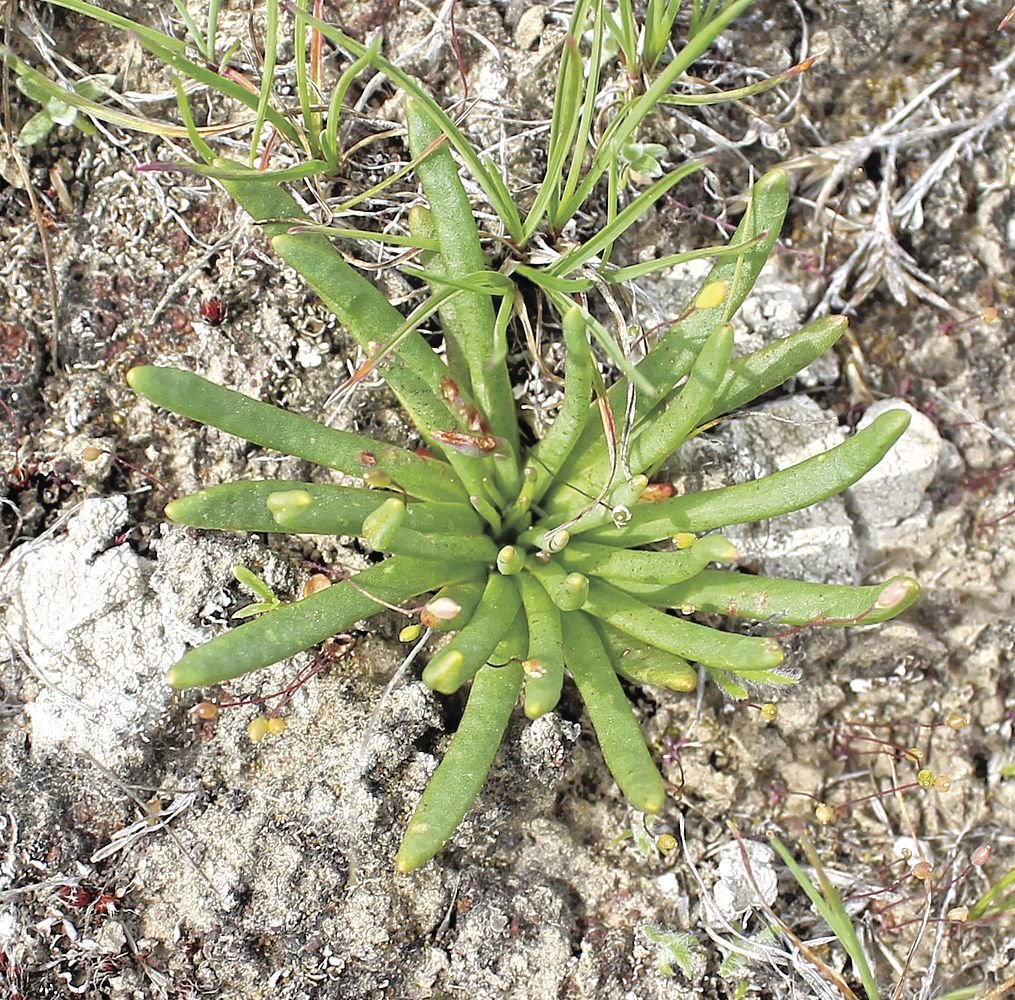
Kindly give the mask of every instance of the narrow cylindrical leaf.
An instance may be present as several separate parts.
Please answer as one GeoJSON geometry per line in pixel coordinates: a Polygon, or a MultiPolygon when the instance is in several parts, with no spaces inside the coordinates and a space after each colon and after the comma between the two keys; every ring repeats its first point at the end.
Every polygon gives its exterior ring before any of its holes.
{"type": "Polygon", "coordinates": [[[445,755],[425,791],[410,820],[396,858],[396,867],[401,872],[410,872],[420,867],[437,854],[454,832],[472,805],[486,779],[516,703],[522,682],[522,667],[515,662],[502,667],[484,667],[478,672],[459,726],[445,755]]]}
{"type": "MultiPolygon", "coordinates": [[[[463,329],[463,321],[468,314],[461,309],[461,296],[444,303],[439,312],[445,344],[445,354],[451,378],[465,392],[472,394],[472,381],[463,344],[468,332],[467,324],[463,329]]],[[[413,235],[440,244],[439,232],[431,210],[421,205],[415,205],[410,208],[408,215],[409,228],[413,235]]],[[[447,273],[442,256],[434,251],[424,251],[419,258],[422,269],[443,276],[447,273]]],[[[438,286],[431,282],[430,287],[435,292],[439,290],[438,286]]]]}
{"type": "Polygon", "coordinates": [[[721,535],[708,535],[695,541],[693,545],[682,550],[664,551],[631,550],[577,540],[559,555],[559,560],[566,568],[607,579],[618,584],[629,581],[650,588],[667,583],[677,583],[697,575],[712,561],[726,562],[738,559],[738,553],[734,546],[721,535]]]}
{"type": "MultiPolygon", "coordinates": [[[[294,222],[310,221],[294,198],[278,185],[257,180],[259,171],[250,171],[250,177],[219,180],[223,188],[261,227],[272,242],[274,251],[298,272],[364,349],[372,352],[376,344],[388,344],[404,326],[404,317],[393,307],[381,291],[352,268],[325,236],[312,232],[290,233],[294,222]]],[[[385,380],[423,434],[454,429],[454,418],[439,395],[440,378],[448,371],[417,330],[407,330],[399,337],[385,368],[385,380]]],[[[478,492],[483,460],[445,450],[445,457],[469,492],[478,492]]]]}
{"type": "Polygon", "coordinates": [[[611,661],[618,674],[634,683],[683,692],[693,691],[697,685],[697,671],[683,658],[641,642],[597,620],[597,628],[611,657],[611,661]]]}
{"type": "Polygon", "coordinates": [[[208,381],[192,373],[172,368],[143,366],[131,369],[127,376],[128,385],[147,399],[171,411],[238,436],[259,445],[356,476],[365,473],[363,454],[370,454],[374,467],[382,468],[407,492],[425,499],[446,501],[465,500],[464,491],[451,469],[443,463],[421,458],[408,451],[353,433],[336,430],[298,414],[283,410],[208,381]]]}
{"type": "Polygon", "coordinates": [[[728,324],[720,324],[706,340],[685,383],[666,404],[664,408],[658,408],[640,428],[631,444],[629,461],[631,469],[651,474],[672,454],[676,451],[703,418],[713,401],[728,367],[733,345],[733,328],[728,324]]]}
{"type": "Polygon", "coordinates": [[[502,666],[511,661],[522,662],[526,657],[529,643],[528,626],[524,611],[520,608],[514,620],[488,659],[489,664],[495,666],[502,666]]]}
{"type": "MultiPolygon", "coordinates": [[[[487,268],[470,202],[443,133],[413,100],[406,105],[410,150],[414,158],[428,154],[415,166],[431,209],[432,218],[441,245],[440,262],[448,277],[461,278],[487,268]]],[[[496,359],[493,340],[495,320],[492,302],[487,294],[466,292],[447,304],[441,316],[447,318],[446,330],[451,330],[468,364],[475,401],[487,419],[492,433],[505,439],[511,460],[516,463],[518,452],[518,432],[513,395],[505,358],[496,359]]]]}
{"type": "Polygon", "coordinates": [[[597,578],[592,578],[585,610],[614,628],[643,642],[691,661],[737,673],[747,674],[752,670],[765,670],[779,665],[783,659],[782,649],[774,639],[721,632],[659,611],[597,578]]]}
{"type": "Polygon", "coordinates": [[[885,621],[895,617],[911,605],[919,595],[919,584],[910,577],[898,576],[881,584],[861,587],[812,583],[756,576],[726,571],[705,570],[691,579],[644,594],[641,600],[654,605],[728,615],[758,621],[770,621],[794,625],[867,625],[885,621]]]}
{"type": "MultiPolygon", "coordinates": [[[[313,496],[309,491],[298,488],[274,491],[267,496],[265,503],[274,521],[282,528],[287,528],[287,521],[297,518],[308,511],[313,505],[313,496]]],[[[402,506],[404,516],[404,502],[402,506]]]]}
{"type": "MultiPolygon", "coordinates": [[[[209,488],[171,502],[165,509],[170,520],[196,527],[221,530],[267,532],[283,531],[306,534],[357,535],[365,518],[391,495],[380,491],[338,485],[280,480],[242,480],[209,488]]],[[[461,503],[411,502],[406,507],[405,525],[415,530],[428,533],[483,534],[484,526],[472,508],[461,503]]]]}
{"type": "Polygon", "coordinates": [[[520,597],[513,579],[496,573],[490,573],[481,600],[472,618],[450,643],[433,655],[423,673],[423,680],[430,688],[445,694],[452,694],[485,664],[515,618],[520,605],[520,597]]]}
{"type": "Polygon", "coordinates": [[[525,679],[524,711],[528,718],[535,719],[555,708],[560,698],[564,676],[563,641],[560,613],[541,584],[531,574],[523,573],[517,580],[528,624],[529,641],[527,663],[523,663],[525,679]]]}
{"type": "Polygon", "coordinates": [[[825,316],[811,323],[794,333],[732,362],[707,413],[702,417],[702,423],[735,410],[783,384],[786,380],[804,369],[833,346],[847,329],[848,321],[845,316],[825,316]]]}
{"type": "Polygon", "coordinates": [[[557,561],[553,560],[545,562],[530,559],[527,566],[529,572],[539,581],[554,604],[562,611],[576,611],[582,607],[587,597],[589,584],[588,578],[577,572],[567,573],[557,561]]]}
{"type": "Polygon", "coordinates": [[[857,481],[880,461],[908,426],[910,418],[906,410],[896,409],[881,414],[866,428],[830,450],[757,480],[637,506],[628,526],[614,531],[599,529],[589,534],[590,540],[629,547],[646,544],[672,536],[677,531],[700,533],[728,525],[762,520],[811,506],[839,493],[857,481]]]}
{"type": "Polygon", "coordinates": [[[495,542],[486,535],[429,534],[402,527],[384,539],[384,544],[372,547],[385,551],[418,559],[436,560],[452,563],[460,562],[495,565],[498,549],[495,542]]]}
{"type": "Polygon", "coordinates": [[[563,615],[565,659],[586,707],[607,765],[623,794],[634,807],[643,813],[657,813],[663,808],[666,798],[665,785],[650,755],[640,728],[596,630],[587,616],[579,611],[563,615]]]}
{"type": "Polygon", "coordinates": [[[385,605],[398,603],[416,595],[463,578],[463,567],[394,557],[358,574],[353,587],[349,582],[341,582],[294,603],[284,604],[258,618],[226,632],[187,653],[169,672],[168,681],[174,688],[187,688],[216,684],[277,662],[313,646],[384,610],[385,605]]]}
{"type": "Polygon", "coordinates": [[[527,507],[539,502],[580,437],[589,416],[589,406],[592,389],[592,356],[588,343],[583,311],[576,306],[563,315],[563,329],[566,352],[564,391],[564,399],[551,426],[531,451],[533,481],[525,494],[527,507]]]}

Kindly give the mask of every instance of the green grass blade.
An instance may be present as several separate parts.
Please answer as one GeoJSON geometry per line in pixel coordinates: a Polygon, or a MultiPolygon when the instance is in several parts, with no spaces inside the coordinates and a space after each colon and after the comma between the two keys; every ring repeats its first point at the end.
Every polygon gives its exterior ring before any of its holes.
{"type": "Polygon", "coordinates": [[[209,164],[216,158],[213,149],[204,139],[199,130],[194,119],[188,98],[181,80],[174,75],[173,84],[180,116],[186,129],[191,143],[200,156],[209,164]]]}
{"type": "Polygon", "coordinates": [[[744,243],[698,248],[694,250],[682,252],[628,266],[609,269],[603,272],[603,279],[609,283],[625,283],[676,265],[699,259],[712,259],[719,260],[738,257],[750,246],[759,244],[767,234],[761,234],[744,243]]]}
{"type": "MultiPolygon", "coordinates": [[[[326,161],[314,159],[307,160],[294,166],[272,170],[252,170],[249,166],[233,165],[216,157],[214,164],[209,166],[191,163],[169,163],[170,168],[174,167],[182,172],[195,174],[222,182],[229,181],[241,181],[246,184],[273,184],[286,183],[324,174],[330,167],[326,161]]],[[[159,161],[160,166],[167,161],[159,161]]]]}
{"type": "Polygon", "coordinates": [[[294,19],[294,57],[297,93],[301,111],[301,116],[310,154],[314,158],[321,158],[321,147],[320,143],[321,123],[320,113],[314,110],[310,82],[308,75],[307,32],[307,23],[303,15],[308,9],[309,0],[295,0],[294,19]]]}
{"type": "Polygon", "coordinates": [[[568,34],[564,41],[562,58],[555,91],[550,133],[546,152],[547,164],[543,179],[524,223],[522,235],[524,244],[534,235],[547,211],[557,198],[563,167],[572,146],[580,121],[580,107],[584,90],[584,63],[573,35],[568,34]]]}
{"type": "Polygon", "coordinates": [[[432,251],[439,249],[439,243],[435,240],[414,236],[335,226],[312,224],[299,221],[289,230],[291,236],[300,233],[318,233],[329,237],[353,240],[367,241],[383,245],[401,246],[432,251]]]}
{"type": "Polygon", "coordinates": [[[611,124],[596,151],[585,175],[572,194],[560,207],[560,217],[570,218],[581,206],[624,146],[632,137],[648,114],[658,105],[660,99],[685,70],[701,55],[731,22],[750,6],[753,0],[735,0],[686,44],[673,61],[667,65],[650,87],[611,124]]]}
{"type": "Polygon", "coordinates": [[[153,41],[164,46],[181,55],[185,52],[187,47],[185,42],[150,28],[142,23],[107,10],[81,0],[47,0],[51,5],[65,8],[83,16],[89,17],[136,36],[143,42],[153,41]]]}
{"type": "MultiPolygon", "coordinates": [[[[147,40],[143,36],[141,41],[150,52],[180,74],[206,86],[213,90],[246,106],[257,114],[259,106],[259,98],[240,84],[179,54],[171,48],[153,40],[147,40]]],[[[299,148],[303,145],[298,131],[288,119],[269,105],[263,112],[264,116],[282,135],[299,148]]]]}
{"type": "MultiPolygon", "coordinates": [[[[175,138],[190,138],[186,127],[159,120],[152,120],[129,114],[95,101],[57,84],[12,53],[0,47],[6,62],[35,92],[58,100],[95,119],[133,131],[145,134],[171,136],[175,138]]],[[[199,129],[201,134],[207,135],[227,131],[233,125],[199,129]]]]}
{"type": "Polygon", "coordinates": [[[548,274],[545,269],[533,267],[524,264],[516,263],[511,273],[525,278],[538,287],[548,292],[555,292],[570,295],[581,294],[592,290],[595,286],[595,282],[591,279],[563,279],[548,274]]]}
{"type": "MultiPolygon", "coordinates": [[[[559,231],[575,214],[585,198],[575,203],[574,193],[581,180],[592,144],[590,139],[595,122],[603,60],[603,49],[606,25],[603,15],[605,8],[605,0],[595,0],[595,10],[593,18],[592,50],[587,64],[588,72],[579,126],[573,141],[571,161],[560,197],[556,199],[550,217],[551,227],[559,231]]],[[[572,34],[580,38],[587,14],[585,10],[576,9],[572,22],[572,34]]]]}
{"type": "Polygon", "coordinates": [[[249,153],[249,165],[253,168],[257,156],[260,139],[270,105],[274,82],[274,73],[277,57],[278,35],[278,0],[266,0],[266,20],[265,39],[262,62],[262,77],[249,153]]]}
{"type": "Polygon", "coordinates": [[[644,216],[649,209],[674,186],[686,177],[702,168],[703,162],[693,161],[670,172],[637,196],[607,225],[591,239],[565,253],[546,270],[551,276],[564,277],[578,269],[581,265],[610,245],[635,222],[644,216]]]}
{"type": "Polygon", "coordinates": [[[877,984],[863,948],[856,933],[852,920],[845,908],[840,895],[834,886],[827,878],[821,868],[817,868],[822,887],[821,891],[816,887],[779,838],[773,835],[769,837],[769,842],[822,917],[831,929],[851,959],[864,987],[868,1000],[878,1000],[879,994],[877,984]]]}
{"type": "MultiPolygon", "coordinates": [[[[492,206],[513,240],[521,240],[522,224],[516,207],[509,195],[505,198],[506,188],[497,170],[483,163],[470,142],[418,81],[381,56],[376,54],[370,58],[370,65],[382,73],[408,95],[417,100],[419,110],[446,135],[488,197],[492,206]]],[[[305,19],[327,38],[356,56],[369,56],[369,48],[336,28],[308,14],[305,19]]]]}
{"type": "Polygon", "coordinates": [[[374,39],[365,53],[354,60],[341,75],[332,93],[329,103],[325,141],[325,145],[333,167],[337,171],[339,159],[338,134],[341,117],[341,110],[345,97],[356,78],[371,62],[379,54],[382,42],[382,36],[378,34],[374,39]]]}
{"type": "MultiPolygon", "coordinates": [[[[585,326],[613,364],[645,394],[653,395],[656,389],[639,371],[637,367],[628,359],[623,350],[611,333],[589,311],[581,310],[585,326]]],[[[575,305],[568,296],[543,288],[563,318],[575,305]]]]}
{"type": "Polygon", "coordinates": [[[173,3],[185,26],[195,46],[199,51],[204,59],[209,62],[214,62],[210,57],[206,47],[206,40],[198,28],[196,23],[188,10],[184,0],[173,0],[173,3]]]}
{"type": "Polygon", "coordinates": [[[1006,898],[1006,893],[1015,888],[1015,869],[1011,869],[1003,876],[985,893],[970,908],[968,917],[969,921],[979,920],[990,913],[999,912],[1004,909],[1011,909],[1015,904],[1015,898],[1010,896],[1006,898]]]}

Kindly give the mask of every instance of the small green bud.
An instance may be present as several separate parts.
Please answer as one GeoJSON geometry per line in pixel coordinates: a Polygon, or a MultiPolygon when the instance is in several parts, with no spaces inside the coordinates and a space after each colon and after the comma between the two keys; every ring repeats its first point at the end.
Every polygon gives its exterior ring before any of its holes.
{"type": "Polygon", "coordinates": [[[639,501],[649,483],[648,477],[644,475],[637,475],[615,487],[610,496],[610,502],[614,509],[621,507],[629,508],[639,501]]]}
{"type": "Polygon", "coordinates": [[[501,548],[497,556],[497,567],[499,572],[504,575],[515,575],[521,572],[525,564],[525,556],[516,546],[508,545],[501,548]]]}
{"type": "Polygon", "coordinates": [[[283,527],[287,527],[292,520],[312,507],[314,502],[311,494],[305,490],[296,489],[271,493],[266,500],[266,505],[276,523],[283,527]]]}
{"type": "Polygon", "coordinates": [[[405,502],[400,498],[392,496],[364,519],[361,533],[373,549],[380,550],[388,548],[402,524],[405,516],[405,502]]]}
{"type": "Polygon", "coordinates": [[[555,602],[562,611],[578,611],[586,602],[589,591],[589,579],[584,575],[573,571],[558,585],[553,596],[555,602]]]}
{"type": "Polygon", "coordinates": [[[408,643],[416,641],[422,633],[422,626],[419,624],[411,624],[401,629],[398,637],[400,641],[408,643]]]}

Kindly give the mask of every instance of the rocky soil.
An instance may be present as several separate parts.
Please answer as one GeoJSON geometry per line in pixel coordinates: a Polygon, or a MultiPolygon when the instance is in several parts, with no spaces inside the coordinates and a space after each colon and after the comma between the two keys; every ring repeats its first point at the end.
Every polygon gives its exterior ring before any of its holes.
{"type": "MultiPolygon", "coordinates": [[[[317,565],[363,567],[368,555],[349,541],[205,535],[164,523],[167,499],[225,479],[321,474],[140,403],[123,384],[124,371],[143,360],[183,366],[257,397],[316,416],[357,361],[349,339],[218,190],[198,178],[136,172],[139,163],[173,155],[153,139],[59,127],[32,149],[0,149],[0,424],[0,546],[0,996],[28,998],[503,998],[842,997],[826,970],[837,970],[863,995],[842,949],[765,839],[776,832],[801,861],[808,842],[844,898],[885,996],[975,998],[1015,982],[1015,929],[1010,912],[963,920],[979,898],[1013,868],[1015,833],[1015,410],[1013,337],[1015,28],[996,30],[1009,5],[991,0],[759,0],[694,70],[722,88],[743,85],[817,54],[810,73],[744,106],[666,110],[644,138],[666,145],[670,159],[709,153],[711,165],[617,251],[628,260],[703,245],[738,216],[751,174],[787,162],[796,188],[782,245],[738,319],[738,344],[755,348],[821,311],[850,311],[847,342],[759,407],[691,443],[669,471],[681,489],[751,478],[832,446],[890,402],[912,408],[914,424],[884,464],[841,499],[741,532],[735,539],[750,569],[843,583],[913,572],[925,588],[919,605],[885,627],[801,631],[786,641],[801,684],[767,694],[779,709],[656,691],[630,692],[675,794],[652,828],[628,810],[607,773],[576,695],[536,724],[513,723],[488,785],[446,852],[416,875],[396,876],[391,861],[403,826],[462,708],[418,683],[418,663],[387,685],[405,653],[396,616],[228,687],[235,703],[284,689],[302,669],[313,673],[282,709],[287,731],[252,744],[245,729],[259,708],[249,703],[202,721],[193,712],[199,693],[172,694],[162,675],[187,646],[213,636],[250,597],[231,576],[234,565],[253,567],[282,597],[295,597],[317,565]],[[937,775],[936,787],[919,787],[920,767],[937,775]]],[[[467,126],[524,181],[537,166],[540,135],[512,138],[547,118],[568,4],[458,4],[454,16],[473,108],[467,126]]],[[[113,73],[138,114],[171,116],[168,82],[132,40],[42,3],[25,2],[11,13],[10,43],[32,63],[113,73]]],[[[449,101],[462,97],[447,4],[359,0],[340,15],[360,35],[385,22],[387,51],[449,101]]],[[[331,420],[400,443],[412,434],[389,394],[372,387],[331,420]]],[[[677,315],[698,274],[691,266],[639,286],[644,325],[677,315]]],[[[397,138],[356,158],[344,182],[372,183],[405,154],[397,138]]],[[[399,101],[379,84],[360,99],[373,120],[399,120],[399,101]]],[[[14,129],[39,109],[11,87],[5,115],[14,129]]],[[[246,6],[224,12],[222,30],[248,46],[246,6]]],[[[132,5],[132,15],[164,26],[169,7],[132,5]]]]}

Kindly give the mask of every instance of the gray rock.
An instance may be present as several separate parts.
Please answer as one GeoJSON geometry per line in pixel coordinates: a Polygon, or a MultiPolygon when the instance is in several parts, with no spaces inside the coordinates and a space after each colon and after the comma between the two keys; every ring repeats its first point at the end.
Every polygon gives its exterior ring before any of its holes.
{"type": "Polygon", "coordinates": [[[869,426],[879,414],[890,410],[903,409],[911,414],[911,424],[877,466],[847,491],[851,513],[860,526],[870,532],[897,526],[903,521],[918,514],[925,505],[924,493],[936,475],[941,451],[941,441],[934,423],[926,416],[902,400],[886,398],[869,407],[858,425],[858,431],[869,426]]]}

